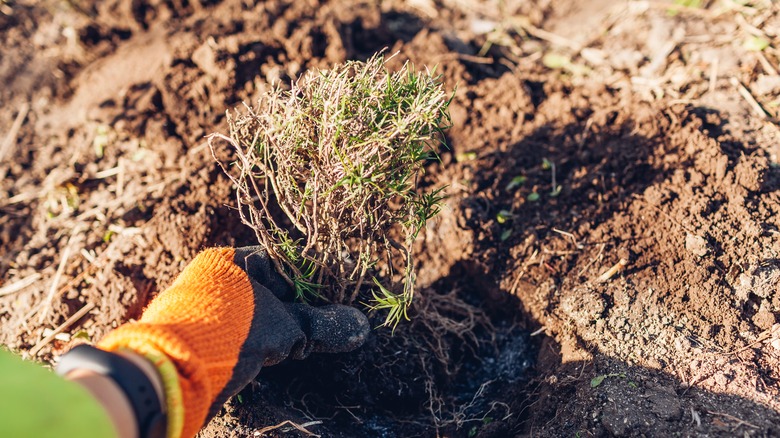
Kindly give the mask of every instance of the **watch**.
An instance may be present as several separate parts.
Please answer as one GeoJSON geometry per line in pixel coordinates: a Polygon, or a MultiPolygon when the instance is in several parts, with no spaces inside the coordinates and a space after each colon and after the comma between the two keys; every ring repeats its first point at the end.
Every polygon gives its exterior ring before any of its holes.
{"type": "Polygon", "coordinates": [[[131,404],[139,430],[140,436],[144,438],[165,438],[167,431],[167,418],[162,409],[162,404],[150,379],[136,364],[118,354],[102,350],[86,344],[82,344],[75,347],[62,356],[55,370],[57,374],[64,376],[70,372],[79,369],[89,370],[110,378],[121,388],[131,404]]]}

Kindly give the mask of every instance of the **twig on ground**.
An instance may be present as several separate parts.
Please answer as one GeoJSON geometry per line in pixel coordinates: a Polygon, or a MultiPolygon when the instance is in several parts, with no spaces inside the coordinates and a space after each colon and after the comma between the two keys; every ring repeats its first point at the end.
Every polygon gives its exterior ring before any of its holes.
{"type": "Polygon", "coordinates": [[[714,411],[705,411],[711,415],[721,416],[731,420],[737,422],[736,428],[743,425],[755,429],[759,429],[758,426],[736,417],[726,413],[714,411]]]}
{"type": "Polygon", "coordinates": [[[533,262],[536,258],[539,252],[538,250],[534,250],[534,251],[530,258],[524,262],[520,272],[513,282],[513,283],[510,289],[510,294],[515,295],[517,287],[520,281],[524,275],[526,270],[533,262]]]}
{"type": "Polygon", "coordinates": [[[735,77],[731,77],[730,80],[731,83],[750,106],[754,113],[762,119],[766,119],[772,117],[759,103],[753,96],[749,90],[735,77]]]}
{"type": "Polygon", "coordinates": [[[58,286],[60,280],[63,274],[65,266],[70,256],[71,248],[69,241],[64,250],[59,264],[53,279],[46,299],[41,303],[42,309],[39,318],[39,324],[43,323],[47,315],[58,286]]]}
{"type": "Polygon", "coordinates": [[[619,261],[597,278],[597,282],[603,283],[610,279],[621,270],[629,264],[628,260],[622,257],[619,261]]]}
{"type": "Polygon", "coordinates": [[[52,331],[49,335],[44,338],[27,353],[31,357],[35,356],[39,353],[41,349],[54,339],[59,334],[83,317],[96,306],[93,302],[89,302],[64,322],[52,331]]]}
{"type": "Polygon", "coordinates": [[[660,9],[669,11],[682,12],[702,16],[709,18],[714,18],[721,14],[719,14],[703,8],[698,8],[677,4],[658,1],[635,1],[630,3],[631,9],[633,11],[641,13],[649,9],[660,9]]]}
{"type": "Polygon", "coordinates": [[[735,20],[736,22],[744,31],[753,36],[761,38],[767,38],[767,36],[762,30],[751,24],[746,21],[745,17],[741,14],[734,14],[735,20]]]}
{"type": "Polygon", "coordinates": [[[701,420],[700,415],[698,411],[694,410],[693,406],[690,407],[691,417],[691,425],[696,424],[696,428],[701,426],[701,420]]]}
{"type": "Polygon", "coordinates": [[[569,39],[534,26],[529,23],[525,23],[521,25],[522,29],[532,36],[539,39],[550,42],[555,45],[567,48],[577,52],[581,49],[580,45],[569,39]]]}
{"type": "Polygon", "coordinates": [[[567,237],[571,239],[572,243],[574,244],[577,249],[583,249],[584,245],[580,244],[577,240],[575,236],[571,233],[557,229],[558,228],[552,228],[552,231],[567,237]]]}
{"type": "Polygon", "coordinates": [[[116,194],[117,198],[122,198],[124,193],[125,181],[125,167],[126,167],[124,159],[120,157],[118,161],[118,166],[119,170],[116,181],[116,194]]]}
{"type": "Polygon", "coordinates": [[[743,347],[731,351],[725,354],[732,355],[736,355],[741,352],[749,349],[770,339],[771,338],[771,334],[770,330],[765,330],[758,335],[757,339],[743,347]]]}
{"type": "Polygon", "coordinates": [[[534,337],[546,331],[547,327],[545,326],[543,326],[537,330],[533,332],[528,336],[533,337],[534,337]]]}
{"type": "Polygon", "coordinates": [[[760,52],[756,52],[756,56],[758,57],[759,61],[762,65],[763,69],[770,75],[777,76],[778,72],[771,63],[766,57],[763,52],[759,51],[760,52]]]}
{"type": "Polygon", "coordinates": [[[671,39],[664,44],[653,56],[651,61],[647,66],[642,68],[642,76],[649,78],[654,78],[660,72],[664,72],[660,69],[668,64],[668,58],[678,46],[678,41],[671,39]]]}
{"type": "Polygon", "coordinates": [[[460,53],[450,53],[442,55],[435,57],[436,62],[439,62],[447,60],[457,59],[473,63],[482,64],[494,64],[495,60],[490,57],[485,57],[479,56],[460,53]]]}
{"type": "MultiPolygon", "coordinates": [[[[15,144],[19,130],[20,130],[29,110],[29,103],[23,103],[15,119],[0,148],[0,162],[4,161],[6,156],[11,152],[11,147],[15,144]]],[[[0,178],[5,178],[4,173],[0,178]]]]}
{"type": "Polygon", "coordinates": [[[578,274],[580,276],[592,265],[598,260],[599,260],[607,244],[603,243],[602,243],[600,248],[599,251],[596,256],[587,263],[578,274]]]}
{"type": "Polygon", "coordinates": [[[85,249],[87,248],[82,248],[80,251],[81,255],[93,266],[96,262],[96,257],[94,253],[94,250],[91,252],[85,249]]]}
{"type": "Polygon", "coordinates": [[[715,91],[717,83],[717,79],[719,64],[719,59],[715,58],[711,64],[709,78],[708,93],[712,93],[715,91]]]}
{"type": "Polygon", "coordinates": [[[34,273],[14,283],[5,286],[0,289],[0,297],[13,294],[19,292],[29,286],[33,284],[42,277],[40,273],[34,273]]]}
{"type": "Polygon", "coordinates": [[[104,179],[113,176],[117,175],[120,171],[120,167],[119,166],[115,166],[115,167],[103,170],[95,173],[94,178],[95,179],[104,179]]]}
{"type": "Polygon", "coordinates": [[[114,199],[97,207],[85,211],[76,216],[76,220],[81,221],[100,214],[104,210],[112,210],[122,206],[129,202],[127,201],[140,200],[150,193],[163,188],[180,179],[178,175],[163,181],[146,187],[138,193],[129,193],[125,196],[114,199]]]}
{"type": "Polygon", "coordinates": [[[290,420],[286,420],[276,425],[268,426],[263,428],[255,431],[253,435],[257,437],[261,436],[265,433],[286,426],[290,426],[301,432],[314,437],[320,437],[320,435],[314,433],[305,428],[305,427],[322,424],[322,421],[313,421],[302,424],[298,424],[290,420]]]}

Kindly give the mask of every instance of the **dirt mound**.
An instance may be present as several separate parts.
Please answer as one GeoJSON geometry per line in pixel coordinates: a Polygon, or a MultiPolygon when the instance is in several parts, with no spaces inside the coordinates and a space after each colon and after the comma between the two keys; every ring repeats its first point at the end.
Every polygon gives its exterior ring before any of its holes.
{"type": "MultiPolygon", "coordinates": [[[[0,35],[5,49],[0,64],[3,142],[0,146],[0,338],[6,347],[46,362],[55,361],[75,336],[97,339],[118,323],[138,316],[148,299],[164,288],[203,246],[251,244],[254,237],[229,207],[232,188],[213,161],[203,139],[207,133],[224,130],[224,111],[312,68],[367,57],[384,48],[423,67],[437,65],[449,89],[455,89],[447,148],[427,169],[423,185],[446,188],[446,206],[419,242],[419,300],[412,322],[400,325],[395,334],[378,329],[360,352],[268,368],[205,429],[203,436],[250,436],[263,427],[289,419],[322,436],[669,436],[773,436],[779,434],[780,326],[777,141],[780,135],[771,113],[776,96],[777,10],[757,3],[727,11],[639,1],[615,11],[604,2],[515,2],[395,1],[381,4],[349,1],[317,2],[160,1],[147,4],[118,0],[107,2],[7,2],[0,6],[0,35]],[[769,40],[768,49],[746,51],[745,43],[769,40]],[[86,315],[66,326],[60,325],[80,310],[86,315]]],[[[283,426],[269,433],[288,434],[283,426]]]]}

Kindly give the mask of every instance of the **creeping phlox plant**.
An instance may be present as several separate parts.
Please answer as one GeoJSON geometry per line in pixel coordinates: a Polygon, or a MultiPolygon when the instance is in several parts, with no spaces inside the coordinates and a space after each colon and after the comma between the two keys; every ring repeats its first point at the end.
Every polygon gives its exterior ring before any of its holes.
{"type": "Polygon", "coordinates": [[[440,190],[423,190],[417,185],[426,161],[437,158],[436,151],[443,142],[442,130],[451,123],[447,111],[451,98],[434,71],[417,71],[408,63],[395,72],[388,71],[383,56],[377,55],[365,62],[348,62],[328,70],[312,70],[294,82],[289,90],[276,86],[262,97],[256,105],[228,114],[229,135],[214,134],[209,138],[226,140],[235,148],[238,158],[232,168],[223,167],[238,188],[237,198],[243,221],[250,225],[300,299],[318,299],[349,304],[367,297],[373,310],[388,310],[384,325],[395,327],[402,318],[408,319],[407,312],[414,296],[415,269],[412,245],[428,220],[439,212],[440,190]]]}

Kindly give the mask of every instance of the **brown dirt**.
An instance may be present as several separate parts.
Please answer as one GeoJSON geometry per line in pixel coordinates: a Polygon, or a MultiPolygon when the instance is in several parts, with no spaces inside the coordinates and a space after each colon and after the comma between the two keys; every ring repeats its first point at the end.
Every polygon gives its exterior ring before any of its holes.
{"type": "MultiPolygon", "coordinates": [[[[52,342],[36,347],[38,361],[55,362],[76,334],[96,339],[121,322],[138,316],[147,300],[166,286],[199,249],[212,244],[252,244],[252,236],[231,210],[231,188],[214,163],[202,137],[224,128],[224,111],[263,92],[275,80],[288,81],[310,68],[366,57],[386,47],[421,66],[436,64],[455,93],[448,143],[441,162],[429,165],[424,184],[447,187],[447,206],[420,242],[418,315],[440,314],[401,325],[394,336],[378,330],[361,351],[268,368],[207,427],[202,436],[253,436],[260,428],[289,419],[323,436],[780,436],[780,218],[779,131],[773,117],[780,93],[777,70],[780,12],[760,2],[723,13],[719,1],[672,14],[661,2],[529,2],[391,1],[378,6],[356,0],[252,3],[235,1],[69,2],[6,1],[0,5],[0,34],[4,49],[0,62],[0,133],[0,341],[10,349],[27,355],[48,333],[85,305],[96,307],[52,342]],[[743,43],[756,36],[772,44],[762,52],[748,51],[743,43]],[[626,265],[604,282],[598,278],[623,258],[626,265]],[[754,108],[737,90],[743,85],[764,108],[754,108]]],[[[280,427],[269,434],[296,434],[280,427]]]]}

